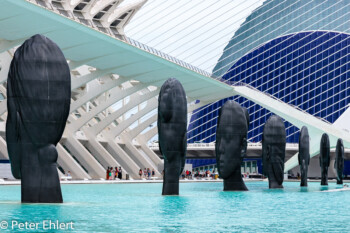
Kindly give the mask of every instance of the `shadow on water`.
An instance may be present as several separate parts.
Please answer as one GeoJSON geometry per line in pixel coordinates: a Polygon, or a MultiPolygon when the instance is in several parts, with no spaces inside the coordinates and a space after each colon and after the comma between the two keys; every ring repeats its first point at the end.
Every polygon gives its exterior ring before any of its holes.
{"type": "Polygon", "coordinates": [[[286,188],[271,189],[267,188],[266,189],[262,189],[262,192],[265,193],[284,193],[286,188]]]}
{"type": "Polygon", "coordinates": [[[324,191],[329,190],[329,186],[327,185],[321,185],[319,188],[320,191],[324,191]]]}
{"type": "Polygon", "coordinates": [[[308,186],[304,187],[306,186],[301,187],[303,186],[300,187],[300,192],[308,192],[309,190],[308,186]]]}
{"type": "Polygon", "coordinates": [[[222,191],[218,192],[215,198],[217,198],[217,202],[215,203],[219,206],[222,206],[223,209],[233,210],[238,209],[243,209],[247,206],[246,205],[245,203],[249,202],[251,198],[251,194],[247,191],[222,191]]]}
{"type": "Polygon", "coordinates": [[[217,194],[220,199],[228,200],[226,199],[229,198],[236,198],[240,200],[245,200],[247,197],[249,193],[249,191],[219,191],[217,194]]]}
{"type": "Polygon", "coordinates": [[[177,220],[184,219],[184,215],[189,212],[188,207],[189,203],[189,199],[190,198],[179,195],[180,196],[162,196],[160,199],[159,205],[160,211],[160,216],[162,224],[161,229],[165,232],[180,232],[185,230],[186,229],[186,225],[180,221],[175,221],[177,220]]]}

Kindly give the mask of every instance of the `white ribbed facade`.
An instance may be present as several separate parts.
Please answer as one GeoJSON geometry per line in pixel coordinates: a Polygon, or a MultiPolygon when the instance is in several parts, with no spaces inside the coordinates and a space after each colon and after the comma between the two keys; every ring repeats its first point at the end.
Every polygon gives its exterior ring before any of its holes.
{"type": "MultiPolygon", "coordinates": [[[[168,74],[158,79],[153,70],[157,71],[157,67],[149,67],[141,61],[141,69],[137,70],[138,62],[136,56],[125,59],[129,54],[122,52],[119,57],[117,52],[106,49],[103,41],[96,41],[93,54],[85,51],[84,46],[89,47],[89,41],[78,41],[87,38],[79,35],[71,35],[69,27],[61,29],[52,24],[52,28],[41,26],[45,32],[22,31],[14,35],[21,38],[8,40],[1,35],[0,48],[0,63],[2,68],[0,72],[1,92],[4,98],[0,105],[0,111],[2,116],[0,146],[0,158],[8,159],[5,139],[6,105],[6,82],[9,66],[16,48],[26,39],[36,33],[41,33],[53,39],[62,49],[68,61],[71,70],[72,82],[72,99],[70,113],[62,140],[57,146],[59,156],[58,163],[61,170],[70,171],[74,179],[96,179],[105,177],[107,167],[122,167],[124,178],[127,173],[132,178],[137,179],[139,169],[149,168],[155,170],[156,176],[160,177],[163,161],[148,147],[147,142],[158,132],[155,126],[159,87],[168,78],[179,74],[170,69],[168,74]],[[64,44],[67,40],[67,46],[60,44],[59,36],[64,44]],[[70,39],[77,37],[77,42],[70,39]],[[140,82],[145,77],[149,78],[140,82]]],[[[28,1],[20,0],[18,10],[27,10],[22,5],[29,6],[43,14],[38,16],[42,21],[48,13],[56,18],[69,19],[70,23],[77,25],[97,37],[112,38],[123,42],[123,46],[130,44],[134,50],[145,50],[156,59],[167,60],[175,70],[179,67],[198,73],[203,72],[190,65],[130,39],[124,35],[124,27],[142,6],[146,1],[142,0],[120,6],[123,1],[97,0],[34,0],[28,1]]],[[[13,6],[17,11],[14,1],[0,2],[0,8],[13,6]]],[[[197,99],[202,95],[198,88],[189,86],[197,99]]],[[[202,105],[206,102],[196,105],[190,105],[189,112],[202,105]]]]}

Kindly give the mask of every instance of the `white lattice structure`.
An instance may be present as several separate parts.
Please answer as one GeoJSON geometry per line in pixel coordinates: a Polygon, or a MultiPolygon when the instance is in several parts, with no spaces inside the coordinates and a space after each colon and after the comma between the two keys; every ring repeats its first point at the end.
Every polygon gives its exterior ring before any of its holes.
{"type": "MultiPolygon", "coordinates": [[[[124,174],[128,174],[133,178],[138,178],[138,172],[140,168],[150,168],[156,170],[156,176],[160,176],[162,161],[146,144],[154,134],[157,128],[151,128],[157,120],[156,116],[157,100],[159,88],[165,80],[171,77],[176,77],[183,83],[188,94],[189,102],[196,99],[201,99],[203,103],[189,106],[189,111],[213,101],[217,98],[222,98],[230,95],[231,87],[203,76],[204,72],[190,65],[130,39],[126,37],[123,32],[124,27],[145,1],[137,1],[120,7],[121,1],[71,0],[33,1],[19,0],[21,1],[0,1],[1,22],[0,59],[1,68],[0,75],[0,91],[6,100],[6,82],[9,66],[16,48],[26,39],[35,34],[40,33],[50,38],[59,45],[67,58],[71,70],[72,82],[72,99],[70,113],[62,140],[57,146],[59,156],[58,161],[59,167],[66,171],[70,171],[74,178],[82,178],[93,179],[105,177],[106,166],[122,166],[124,174]],[[188,79],[187,76],[194,76],[202,80],[207,78],[214,87],[210,87],[205,83],[198,85],[196,80],[188,79]],[[222,87],[227,91],[222,93],[222,87]],[[221,92],[220,97],[215,94],[221,92]]],[[[4,159],[8,158],[4,135],[6,116],[6,101],[0,103],[1,120],[0,155],[4,159]]]]}

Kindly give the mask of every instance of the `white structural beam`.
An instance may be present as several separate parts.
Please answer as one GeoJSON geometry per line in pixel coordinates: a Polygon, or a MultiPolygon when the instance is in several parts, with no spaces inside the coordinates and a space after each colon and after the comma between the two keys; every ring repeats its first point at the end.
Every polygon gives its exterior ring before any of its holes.
{"type": "Polygon", "coordinates": [[[75,132],[78,130],[87,123],[98,114],[106,109],[121,99],[126,97],[130,95],[134,92],[136,92],[144,88],[145,87],[142,83],[137,85],[129,88],[123,91],[122,92],[119,88],[115,88],[115,89],[111,95],[106,101],[101,103],[97,106],[86,113],[78,119],[70,124],[71,125],[67,126],[71,132],[75,132]]]}
{"type": "MultiPolygon", "coordinates": [[[[95,143],[96,148],[103,150],[105,150],[115,158],[132,178],[137,179],[139,176],[138,172],[140,168],[130,156],[123,149],[119,144],[114,142],[114,140],[107,140],[106,146],[104,147],[99,143],[95,143]]],[[[93,140],[92,143],[94,143],[93,140]]]]}
{"type": "MultiPolygon", "coordinates": [[[[143,155],[144,154],[139,152],[141,151],[133,144],[135,138],[151,124],[157,121],[157,115],[153,115],[148,119],[143,122],[133,129],[128,132],[124,132],[121,136],[125,143],[125,146],[130,150],[135,151],[137,150],[139,154],[143,155]]],[[[140,146],[140,149],[144,152],[146,159],[150,159],[150,163],[158,170],[160,166],[158,165],[163,163],[162,162],[160,158],[155,153],[151,153],[149,149],[147,151],[146,146],[148,149],[147,142],[148,141],[138,140],[137,141],[140,146]]]]}
{"type": "MultiPolygon", "coordinates": [[[[148,112],[157,107],[157,99],[152,99],[147,102],[146,107],[138,112],[134,115],[123,121],[117,126],[109,131],[102,133],[107,140],[113,155],[119,153],[116,149],[118,146],[115,140],[115,138],[119,135],[128,127],[148,112]]],[[[158,167],[152,161],[141,154],[132,144],[132,139],[126,134],[124,134],[123,137],[125,145],[125,149],[128,154],[131,158],[137,165],[135,173],[137,173],[139,169],[145,166],[149,168],[154,168],[152,169],[158,170],[158,167]]],[[[156,171],[156,175],[160,177],[160,172],[156,171]]]]}
{"type": "Polygon", "coordinates": [[[143,122],[141,123],[136,127],[128,132],[129,137],[133,138],[132,139],[136,138],[139,134],[153,123],[157,121],[157,114],[156,114],[154,115],[153,115],[149,118],[143,122]]]}
{"type": "MultiPolygon", "coordinates": [[[[84,114],[78,119],[72,122],[67,127],[66,133],[67,137],[65,143],[68,148],[78,154],[76,155],[87,170],[91,173],[94,172],[91,176],[95,177],[103,174],[102,177],[104,177],[104,167],[113,166],[122,166],[124,170],[131,174],[136,172],[129,169],[134,164],[125,167],[126,164],[131,162],[124,159],[123,161],[117,160],[121,158],[109,154],[105,148],[98,146],[99,142],[93,138],[97,136],[96,132],[94,135],[93,131],[85,130],[86,134],[91,141],[86,143],[86,146],[89,150],[89,152],[75,136],[74,133],[94,117],[109,107],[123,98],[129,96],[133,93],[143,89],[146,86],[142,84],[136,84],[138,85],[129,88],[125,90],[122,90],[118,87],[114,88],[110,97],[106,101],[99,103],[99,105],[88,112],[84,114]]],[[[76,109],[79,105],[81,106],[84,102],[91,98],[86,98],[72,109],[76,109]]],[[[94,88],[90,91],[92,92],[100,92],[101,90],[94,88]]],[[[115,82],[110,82],[110,85],[115,85],[115,82]]],[[[90,96],[90,92],[86,92],[88,93],[84,94],[90,96]]],[[[100,123],[106,121],[105,117],[100,123]]],[[[119,155],[121,147],[115,150],[119,150],[119,155]]],[[[138,177],[133,174],[134,178],[138,177]]],[[[125,79],[120,78],[121,81],[125,79]]],[[[134,165],[133,169],[136,167],[134,165]]]]}
{"type": "MultiPolygon", "coordinates": [[[[303,126],[307,126],[311,140],[310,149],[310,156],[313,157],[319,154],[319,145],[321,137],[323,133],[327,133],[329,137],[331,147],[335,147],[337,142],[338,138],[342,138],[344,143],[344,147],[350,147],[350,134],[343,130],[337,128],[332,125],[313,116],[281,101],[273,98],[255,89],[250,88],[246,86],[234,86],[233,89],[233,93],[244,97],[252,101],[278,115],[285,119],[287,121],[299,128],[303,126]]],[[[295,155],[285,163],[285,172],[286,172],[298,165],[297,155],[295,155]]]]}
{"type": "Polygon", "coordinates": [[[94,133],[94,135],[96,135],[101,132],[116,119],[120,117],[123,114],[140,104],[146,101],[155,96],[159,93],[159,89],[156,90],[151,92],[150,91],[149,92],[142,95],[141,95],[137,93],[130,95],[130,99],[128,103],[124,106],[107,116],[107,117],[97,124],[93,126],[88,128],[88,131],[90,131],[94,133]]]}
{"type": "Polygon", "coordinates": [[[157,107],[158,103],[157,99],[153,98],[147,102],[147,104],[144,108],[120,123],[117,127],[112,128],[110,131],[104,132],[104,135],[106,135],[106,137],[114,138],[121,134],[121,133],[133,123],[140,118],[157,107]]]}
{"type": "Polygon", "coordinates": [[[100,12],[106,7],[110,5],[110,4],[114,4],[113,5],[108,11],[113,10],[114,12],[115,8],[124,0],[97,0],[91,7],[91,9],[89,9],[89,12],[91,15],[93,17],[100,12]]]}
{"type": "Polygon", "coordinates": [[[9,158],[7,150],[7,146],[6,141],[2,138],[4,137],[0,137],[0,158],[3,159],[8,160],[9,158]]]}
{"type": "Polygon", "coordinates": [[[73,90],[82,86],[95,79],[108,74],[112,74],[113,72],[113,67],[112,69],[102,70],[98,70],[85,75],[81,77],[73,78],[72,80],[71,89],[73,90]]]}
{"type": "Polygon", "coordinates": [[[98,81],[94,82],[90,82],[88,87],[90,90],[82,96],[81,96],[75,101],[71,103],[70,113],[76,110],[80,107],[85,104],[89,101],[97,97],[103,93],[123,83],[124,82],[129,81],[120,77],[116,80],[112,80],[107,83],[101,85],[98,81]]]}
{"type": "Polygon", "coordinates": [[[147,142],[153,137],[157,134],[158,134],[158,129],[156,124],[154,127],[145,133],[140,135],[139,137],[142,137],[142,141],[143,140],[147,142]]]}
{"type": "Polygon", "coordinates": [[[105,142],[101,142],[97,139],[95,135],[92,135],[88,133],[90,132],[86,132],[85,134],[88,140],[86,143],[86,146],[92,154],[96,157],[103,166],[104,168],[111,167],[122,167],[124,171],[128,173],[131,171],[121,163],[106,150],[101,143],[107,143],[105,142]]]}
{"type": "Polygon", "coordinates": [[[63,143],[69,150],[71,154],[75,156],[79,161],[87,170],[89,175],[93,178],[98,178],[105,177],[105,168],[97,161],[95,157],[92,156],[89,152],[79,141],[75,136],[71,134],[67,134],[66,140],[63,143]]]}
{"type": "Polygon", "coordinates": [[[147,1],[148,0],[140,0],[115,9],[112,14],[111,14],[103,20],[103,23],[109,26],[109,27],[113,27],[117,30],[119,34],[124,35],[124,28],[126,25],[136,13],[147,1]]]}
{"type": "Polygon", "coordinates": [[[10,65],[12,58],[11,54],[7,51],[6,51],[0,54],[0,84],[4,83],[7,79],[8,74],[10,66],[10,65]]]}
{"type": "Polygon", "coordinates": [[[58,158],[57,163],[66,171],[70,171],[73,178],[80,178],[91,179],[91,176],[84,171],[84,170],[72,157],[64,148],[61,144],[62,143],[58,143],[56,147],[58,152],[58,158]]]}
{"type": "Polygon", "coordinates": [[[26,39],[21,38],[20,39],[10,40],[3,40],[5,39],[0,40],[0,53],[3,53],[12,48],[22,43],[26,39]]]}
{"type": "MultiPolygon", "coordinates": [[[[98,134],[103,130],[115,120],[131,109],[145,101],[153,97],[158,94],[158,90],[150,92],[147,88],[147,93],[141,95],[136,92],[130,96],[130,100],[127,104],[116,111],[112,113],[102,120],[97,124],[91,127],[84,127],[83,130],[85,134],[88,139],[87,146],[90,151],[97,157],[99,158],[100,162],[104,164],[104,166],[122,166],[123,169],[135,179],[138,178],[138,167],[136,163],[132,160],[126,152],[122,152],[123,150],[119,145],[115,145],[109,150],[117,151],[112,153],[108,152],[106,148],[101,144],[105,144],[108,142],[100,142],[96,139],[98,134]]],[[[112,138],[109,143],[114,143],[112,138]]]]}
{"type": "Polygon", "coordinates": [[[161,171],[158,170],[158,167],[159,163],[154,163],[153,161],[147,154],[141,153],[139,149],[138,150],[134,144],[133,146],[132,139],[126,134],[124,134],[120,136],[125,142],[124,149],[133,160],[138,166],[138,170],[146,167],[147,168],[154,169],[155,171],[155,176],[157,177],[161,177],[161,171]]]}

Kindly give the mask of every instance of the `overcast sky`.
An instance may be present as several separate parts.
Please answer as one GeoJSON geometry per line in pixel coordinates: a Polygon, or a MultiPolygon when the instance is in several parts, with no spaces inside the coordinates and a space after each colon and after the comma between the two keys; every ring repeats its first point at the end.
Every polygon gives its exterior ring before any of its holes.
{"type": "Polygon", "coordinates": [[[125,28],[126,35],[136,40],[198,67],[211,72],[225,47],[236,31],[250,13],[264,2],[264,0],[160,0],[148,0],[148,1],[125,28]]]}

